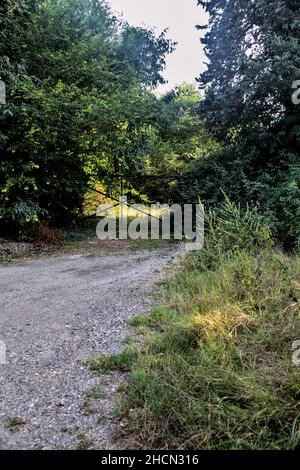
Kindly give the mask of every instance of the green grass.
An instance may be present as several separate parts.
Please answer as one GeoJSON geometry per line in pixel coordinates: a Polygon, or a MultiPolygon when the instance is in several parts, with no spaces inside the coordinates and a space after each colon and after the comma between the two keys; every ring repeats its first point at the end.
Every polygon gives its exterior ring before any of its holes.
{"type": "Polygon", "coordinates": [[[160,448],[169,447],[191,449],[294,449],[300,442],[299,423],[300,373],[291,363],[291,344],[297,336],[297,319],[299,312],[294,281],[299,277],[299,259],[288,259],[272,252],[262,252],[257,256],[240,253],[213,272],[201,273],[188,266],[166,287],[170,307],[156,310],[149,316],[136,318],[135,325],[147,329],[144,348],[131,367],[130,381],[122,405],[122,420],[127,419],[128,432],[136,434],[138,446],[160,448]],[[129,410],[137,409],[132,421],[129,410]]]}
{"type": "MultiPolygon", "coordinates": [[[[93,365],[101,372],[111,369],[129,370],[129,383],[122,393],[119,411],[123,429],[138,448],[157,449],[294,449],[300,446],[300,369],[292,364],[292,342],[299,338],[300,257],[285,254],[274,247],[266,229],[260,230],[259,221],[254,230],[247,230],[247,220],[237,224],[235,230],[228,231],[228,223],[216,221],[208,234],[214,230],[219,236],[208,241],[206,249],[187,258],[174,277],[167,280],[161,296],[165,304],[148,315],[137,317],[129,322],[144,334],[144,342],[139,352],[131,348],[108,358],[101,358],[93,365]],[[238,235],[240,231],[243,235],[241,244],[238,235]],[[225,233],[220,229],[225,226],[225,233]]],[[[234,224],[236,214],[228,213],[224,215],[234,224]]],[[[251,228],[255,218],[248,213],[251,228]]]]}
{"type": "Polygon", "coordinates": [[[100,400],[104,398],[105,394],[103,390],[99,386],[95,386],[86,392],[84,400],[83,407],[84,411],[88,414],[91,414],[96,412],[96,406],[100,400]]]}
{"type": "Polygon", "coordinates": [[[109,356],[99,356],[91,358],[87,362],[91,370],[101,373],[109,371],[116,371],[116,370],[124,372],[129,371],[134,363],[138,356],[138,352],[136,348],[130,347],[124,349],[121,353],[115,355],[109,356]]]}
{"type": "Polygon", "coordinates": [[[94,444],[85,431],[79,431],[77,435],[78,442],[76,448],[76,450],[88,450],[92,448],[94,444]]]}

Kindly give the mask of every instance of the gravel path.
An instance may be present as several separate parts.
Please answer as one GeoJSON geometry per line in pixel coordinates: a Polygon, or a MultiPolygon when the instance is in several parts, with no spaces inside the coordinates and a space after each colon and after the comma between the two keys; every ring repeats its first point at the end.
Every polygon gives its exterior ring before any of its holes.
{"type": "Polygon", "coordinates": [[[114,424],[113,410],[116,392],[120,379],[117,375],[98,378],[81,362],[94,355],[112,353],[121,349],[123,340],[130,331],[124,320],[148,309],[153,301],[152,293],[155,282],[168,262],[176,254],[171,250],[165,249],[157,252],[126,253],[122,255],[99,256],[75,255],[36,260],[0,267],[0,339],[6,343],[6,365],[0,365],[0,449],[41,449],[112,448],[111,432],[114,424]]]}

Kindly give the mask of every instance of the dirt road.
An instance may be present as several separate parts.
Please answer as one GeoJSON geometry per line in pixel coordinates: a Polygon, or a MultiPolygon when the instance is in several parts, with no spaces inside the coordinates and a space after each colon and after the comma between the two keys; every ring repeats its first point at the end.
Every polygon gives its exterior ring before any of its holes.
{"type": "Polygon", "coordinates": [[[82,362],[94,355],[114,353],[122,348],[124,339],[130,331],[125,320],[145,310],[153,303],[153,286],[167,263],[175,255],[174,250],[164,249],[155,251],[94,256],[79,254],[27,261],[13,265],[0,267],[0,340],[6,344],[6,364],[0,365],[0,448],[40,449],[110,448],[114,445],[111,439],[111,430],[115,420],[113,410],[118,380],[115,376],[100,379],[92,374],[82,362]]]}

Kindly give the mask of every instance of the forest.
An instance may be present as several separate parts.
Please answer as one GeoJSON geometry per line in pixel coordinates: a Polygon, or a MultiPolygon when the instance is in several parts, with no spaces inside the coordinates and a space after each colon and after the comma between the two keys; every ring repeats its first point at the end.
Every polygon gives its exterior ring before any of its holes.
{"type": "Polygon", "coordinates": [[[99,375],[116,370],[129,374],[129,385],[122,393],[119,421],[124,439],[129,437],[135,448],[168,449],[296,449],[300,445],[299,410],[299,368],[292,364],[292,343],[299,339],[300,273],[300,15],[299,0],[197,0],[208,15],[209,24],[199,24],[199,49],[192,52],[200,55],[200,37],[207,59],[207,69],[197,77],[197,86],[184,82],[166,93],[157,93],[157,87],[163,84],[167,58],[177,47],[168,32],[133,26],[114,14],[106,0],[2,0],[0,8],[0,80],[6,85],[6,102],[0,105],[0,234],[3,239],[22,240],[38,226],[67,230],[95,212],[100,198],[118,198],[121,190],[131,203],[204,204],[206,213],[205,249],[187,256],[174,276],[165,280],[161,306],[129,321],[144,337],[143,345],[130,344],[119,353],[90,359],[90,368],[99,375]]]}
{"type": "MultiPolygon", "coordinates": [[[[299,183],[299,107],[292,102],[293,84],[299,77],[299,11],[297,1],[253,2],[234,1],[228,2],[199,2],[210,15],[209,27],[202,41],[208,58],[208,68],[199,78],[199,90],[186,83],[158,98],[153,91],[163,80],[162,74],[167,56],[176,46],[164,30],[158,37],[153,31],[131,26],[114,16],[105,2],[85,0],[57,0],[27,1],[7,0],[1,7],[1,46],[0,75],[7,88],[7,104],[1,106],[1,122],[0,213],[2,230],[8,230],[15,234],[40,221],[59,226],[82,213],[85,194],[101,183],[108,194],[115,195],[119,192],[119,174],[123,178],[127,196],[134,200],[177,202],[195,202],[200,197],[207,207],[217,208],[224,199],[224,194],[244,207],[249,203],[261,214],[279,241],[290,249],[299,240],[299,183]]],[[[208,25],[198,25],[201,30],[208,25]]]]}

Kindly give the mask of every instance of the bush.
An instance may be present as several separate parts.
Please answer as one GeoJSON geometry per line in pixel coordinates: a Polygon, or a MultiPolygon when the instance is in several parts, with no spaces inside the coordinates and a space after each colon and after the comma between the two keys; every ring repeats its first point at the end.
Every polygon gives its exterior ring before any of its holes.
{"type": "MultiPolygon", "coordinates": [[[[212,153],[206,158],[200,157],[187,165],[174,190],[174,199],[187,203],[196,202],[200,196],[204,204],[214,210],[218,210],[219,205],[224,202],[224,192],[245,210],[247,204],[256,206],[259,213],[264,219],[265,223],[270,227],[274,237],[287,248],[294,247],[300,235],[300,178],[299,151],[291,151],[284,147],[280,139],[280,133],[267,133],[256,130],[251,131],[236,143],[224,146],[212,153]],[[274,147],[278,148],[274,155],[274,147]]],[[[294,142],[289,144],[296,149],[300,145],[294,142]]],[[[288,136],[291,131],[287,131],[288,136]]]]}
{"type": "Polygon", "coordinates": [[[248,205],[243,211],[240,205],[230,201],[225,194],[225,202],[219,206],[218,210],[212,211],[211,209],[206,216],[205,239],[205,249],[195,253],[186,261],[189,263],[194,263],[198,269],[203,270],[216,268],[223,259],[228,258],[237,251],[243,250],[255,253],[262,249],[266,249],[275,245],[270,230],[256,209],[250,209],[248,205]]]}
{"type": "Polygon", "coordinates": [[[64,235],[62,231],[55,228],[51,228],[47,225],[39,224],[34,228],[28,236],[28,240],[35,244],[50,245],[61,245],[64,241],[64,235]]]}

